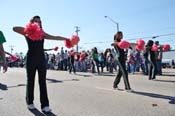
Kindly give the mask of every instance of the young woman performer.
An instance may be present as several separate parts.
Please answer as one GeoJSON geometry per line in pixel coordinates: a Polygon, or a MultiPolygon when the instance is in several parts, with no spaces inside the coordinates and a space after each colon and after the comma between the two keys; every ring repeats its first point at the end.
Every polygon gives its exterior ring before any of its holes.
{"type": "Polygon", "coordinates": [[[156,78],[156,69],[157,71],[156,62],[156,55],[155,57],[156,53],[155,54],[156,51],[153,47],[154,41],[150,40],[149,39],[146,46],[148,46],[144,49],[147,49],[148,53],[148,57],[149,55],[148,59],[150,63],[149,68],[148,67],[149,73],[148,72],[149,75],[149,80],[157,79],[156,78]]]}
{"type": "Polygon", "coordinates": [[[30,21],[29,25],[28,26],[28,31],[27,28],[21,27],[13,27],[13,30],[16,32],[25,36],[28,46],[27,59],[26,63],[27,77],[27,86],[26,91],[27,89],[26,96],[26,100],[28,107],[29,110],[35,109],[35,107],[33,103],[34,97],[34,92],[35,74],[37,70],[38,72],[39,82],[40,92],[40,96],[41,108],[43,112],[50,112],[51,110],[49,107],[49,102],[47,93],[46,80],[46,68],[44,51],[43,47],[44,43],[44,37],[45,39],[56,40],[64,40],[69,39],[59,36],[54,36],[47,33],[42,30],[42,26],[40,17],[38,16],[34,16],[30,21]],[[38,29],[36,23],[37,25],[38,23],[39,27],[38,29]],[[35,30],[36,31],[30,32],[33,30],[35,30]],[[32,29],[32,25],[34,25],[33,27],[32,29]],[[34,28],[37,28],[36,30],[34,28]],[[31,30],[30,28],[31,25],[31,30]]]}
{"type": "Polygon", "coordinates": [[[125,89],[127,92],[131,92],[131,90],[128,78],[128,73],[126,69],[126,55],[124,49],[120,49],[122,48],[118,47],[118,43],[121,42],[122,38],[123,40],[123,33],[120,31],[118,32],[114,35],[114,43],[112,43],[112,47],[113,45],[115,49],[118,56],[117,58],[119,67],[119,69],[114,82],[113,84],[113,88],[116,89],[118,88],[118,84],[119,84],[121,77],[122,76],[123,76],[125,87],[125,89]]]}

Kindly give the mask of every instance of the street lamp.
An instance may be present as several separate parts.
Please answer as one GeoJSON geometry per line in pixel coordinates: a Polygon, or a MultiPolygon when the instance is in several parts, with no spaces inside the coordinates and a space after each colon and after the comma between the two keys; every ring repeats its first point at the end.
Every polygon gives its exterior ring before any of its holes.
{"type": "Polygon", "coordinates": [[[160,36],[153,36],[152,39],[154,39],[160,36]]]}
{"type": "Polygon", "coordinates": [[[108,16],[104,16],[104,17],[109,19],[109,20],[117,25],[117,33],[119,30],[119,23],[118,23],[108,16]]]}

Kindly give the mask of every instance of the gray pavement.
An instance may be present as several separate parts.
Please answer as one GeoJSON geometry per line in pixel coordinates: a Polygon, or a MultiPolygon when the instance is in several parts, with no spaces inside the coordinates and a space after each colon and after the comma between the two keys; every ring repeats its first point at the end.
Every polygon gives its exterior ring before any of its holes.
{"type": "Polygon", "coordinates": [[[37,75],[35,81],[35,97],[34,102],[37,109],[33,111],[29,111],[26,106],[25,99],[26,77],[25,69],[21,68],[9,68],[8,72],[4,74],[0,72],[0,116],[59,116],[175,116],[175,69],[163,69],[163,76],[157,76],[157,80],[148,80],[148,77],[139,73],[134,74],[129,74],[129,78],[131,86],[134,91],[130,93],[123,91],[124,87],[124,83],[122,78],[119,87],[122,90],[113,90],[112,85],[116,73],[112,74],[106,72],[100,75],[93,74],[89,73],[84,73],[70,74],[65,71],[56,71],[48,70],[47,75],[47,84],[50,106],[52,109],[52,113],[46,114],[42,114],[40,107],[39,92],[37,75]]]}

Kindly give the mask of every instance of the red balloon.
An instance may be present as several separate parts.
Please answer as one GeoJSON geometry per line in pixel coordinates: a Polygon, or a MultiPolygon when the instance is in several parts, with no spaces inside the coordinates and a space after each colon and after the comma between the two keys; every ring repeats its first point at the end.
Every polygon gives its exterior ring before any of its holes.
{"type": "Polygon", "coordinates": [[[124,49],[127,48],[125,49],[129,48],[130,44],[128,41],[122,40],[124,41],[119,42],[118,45],[121,49],[124,49]]]}
{"type": "Polygon", "coordinates": [[[58,49],[58,47],[56,47],[55,46],[54,51],[57,51],[58,49]]]}
{"type": "Polygon", "coordinates": [[[74,50],[73,52],[72,50],[69,54],[70,56],[74,56],[75,54],[74,50]]]}
{"type": "Polygon", "coordinates": [[[144,46],[142,46],[136,45],[136,49],[140,51],[144,50],[144,46]]]}
{"type": "Polygon", "coordinates": [[[68,48],[72,48],[73,46],[70,40],[71,39],[68,39],[64,41],[65,46],[68,48]]]}
{"type": "Polygon", "coordinates": [[[137,41],[137,45],[142,46],[146,45],[145,44],[145,41],[142,39],[140,39],[137,41]]]}
{"type": "Polygon", "coordinates": [[[158,46],[155,44],[154,44],[151,50],[154,51],[158,51],[158,46]]]}
{"type": "Polygon", "coordinates": [[[27,24],[24,30],[25,35],[28,37],[30,37],[28,38],[34,41],[41,40],[44,38],[44,34],[45,34],[43,30],[42,31],[42,27],[41,29],[38,23],[33,23],[29,22],[31,23],[27,24]]]}
{"type": "Polygon", "coordinates": [[[77,45],[80,40],[78,35],[72,35],[71,40],[72,45],[77,45]]]}
{"type": "Polygon", "coordinates": [[[12,61],[16,61],[18,58],[15,56],[10,56],[10,60],[12,61]]]}
{"type": "Polygon", "coordinates": [[[137,42],[136,49],[140,51],[144,49],[145,43],[146,42],[142,39],[139,39],[137,42]]]}
{"type": "Polygon", "coordinates": [[[168,44],[164,44],[163,47],[163,51],[168,51],[170,49],[170,45],[168,44]]]}

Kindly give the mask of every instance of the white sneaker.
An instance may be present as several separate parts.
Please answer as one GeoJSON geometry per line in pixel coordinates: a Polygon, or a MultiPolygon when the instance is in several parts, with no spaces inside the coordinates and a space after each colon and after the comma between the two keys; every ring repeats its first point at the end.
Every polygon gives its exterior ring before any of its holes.
{"type": "Polygon", "coordinates": [[[126,92],[131,93],[134,91],[131,89],[127,89],[129,90],[125,90],[126,92]]]}
{"type": "Polygon", "coordinates": [[[114,88],[113,86],[113,90],[119,90],[119,88],[118,87],[114,88]]]}
{"type": "Polygon", "coordinates": [[[37,108],[33,105],[35,104],[30,104],[28,105],[27,106],[29,110],[33,110],[37,108]]]}
{"type": "Polygon", "coordinates": [[[50,110],[49,106],[45,106],[42,110],[42,111],[48,113],[46,112],[51,112],[51,108],[50,110]]]}

